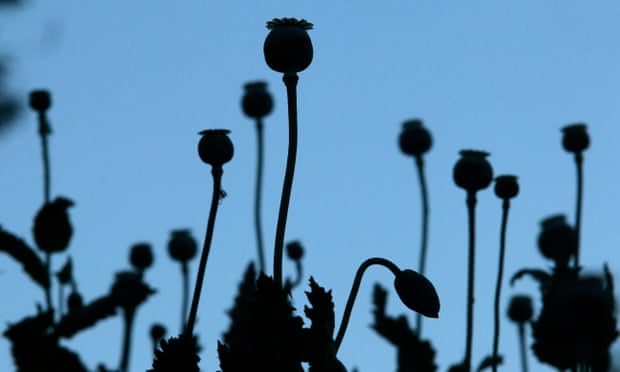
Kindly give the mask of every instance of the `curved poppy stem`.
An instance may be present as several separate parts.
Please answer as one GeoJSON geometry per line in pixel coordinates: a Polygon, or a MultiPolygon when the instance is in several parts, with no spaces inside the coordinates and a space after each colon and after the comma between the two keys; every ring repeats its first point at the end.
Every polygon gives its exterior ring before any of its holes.
{"type": "Polygon", "coordinates": [[[335,342],[335,352],[337,353],[345,334],[353,307],[361,282],[364,273],[371,265],[381,265],[389,269],[396,276],[401,270],[391,261],[383,258],[375,257],[366,260],[360,265],[356,273],[352,287],[345,308],[335,342]]]}
{"type": "MultiPolygon", "coordinates": [[[[416,165],[421,192],[422,208],[422,225],[419,264],[419,272],[421,275],[425,275],[425,268],[428,239],[429,204],[427,187],[424,169],[424,162],[422,156],[418,155],[416,158],[416,165]]],[[[420,313],[416,313],[416,331],[420,337],[422,330],[422,316],[420,313]]]]}
{"type": "Polygon", "coordinates": [[[469,239],[468,270],[467,293],[467,315],[466,338],[466,345],[464,362],[465,370],[467,372],[471,370],[472,339],[473,337],[473,316],[474,294],[474,283],[475,261],[475,216],[476,196],[474,192],[468,192],[466,201],[467,205],[468,213],[469,239]]]}
{"type": "Polygon", "coordinates": [[[214,225],[221,192],[221,179],[223,171],[221,167],[212,167],[213,183],[213,191],[205,238],[203,245],[195,287],[190,311],[187,324],[185,329],[185,333],[188,337],[192,337],[196,319],[196,315],[199,303],[203,283],[206,267],[207,260],[210,249],[214,229],[214,225]]]}
{"type": "Polygon", "coordinates": [[[510,203],[509,199],[504,199],[502,205],[503,212],[502,217],[500,237],[500,248],[498,268],[498,274],[495,293],[494,310],[494,327],[493,350],[493,372],[497,372],[498,351],[499,345],[500,323],[500,304],[501,288],[503,276],[503,272],[505,252],[506,231],[509,207],[510,207],[510,203]]]}
{"type": "Polygon", "coordinates": [[[131,339],[133,326],[135,315],[136,307],[134,307],[124,309],[123,319],[124,321],[124,330],[122,351],[121,355],[121,359],[119,369],[120,372],[128,372],[129,359],[131,346],[131,339]]]}
{"type": "Polygon", "coordinates": [[[185,328],[187,320],[187,316],[189,297],[189,269],[187,261],[181,261],[182,283],[182,299],[181,322],[181,333],[185,328]]]}
{"type": "Polygon", "coordinates": [[[263,167],[264,139],[262,118],[256,118],[257,142],[257,164],[256,175],[255,194],[254,213],[255,231],[257,243],[258,257],[259,270],[264,273],[266,272],[264,252],[262,228],[261,209],[262,183],[263,167]]]}
{"type": "MultiPolygon", "coordinates": [[[[43,182],[44,206],[50,202],[51,177],[48,137],[51,132],[51,128],[46,116],[45,110],[37,110],[38,114],[38,132],[41,140],[43,171],[43,182]]],[[[48,277],[50,276],[51,264],[51,252],[45,252],[45,260],[44,262],[48,277]]],[[[52,310],[51,286],[48,286],[45,290],[46,301],[48,310],[52,310]]]]}
{"type": "Polygon", "coordinates": [[[284,244],[285,230],[295,168],[297,147],[297,100],[296,87],[299,76],[295,73],[284,73],[283,80],[287,88],[289,131],[289,141],[286,167],[280,204],[276,231],[274,253],[274,282],[281,288],[283,287],[282,274],[282,263],[284,244]]]}
{"type": "Polygon", "coordinates": [[[583,156],[581,152],[575,153],[575,159],[577,174],[577,192],[576,203],[575,226],[575,267],[579,267],[580,257],[580,236],[581,222],[582,206],[583,184],[583,156]]]}

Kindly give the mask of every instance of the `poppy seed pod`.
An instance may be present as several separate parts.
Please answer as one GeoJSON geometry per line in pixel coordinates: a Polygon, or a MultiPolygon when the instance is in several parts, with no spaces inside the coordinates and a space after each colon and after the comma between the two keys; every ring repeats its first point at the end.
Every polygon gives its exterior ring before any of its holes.
{"type": "Polygon", "coordinates": [[[242,101],[242,108],[244,113],[249,117],[256,119],[262,118],[270,113],[273,108],[273,100],[271,95],[267,90],[267,83],[263,81],[258,81],[245,84],[244,87],[245,92],[242,101]]]}
{"type": "Polygon", "coordinates": [[[152,265],[154,257],[152,251],[150,244],[146,243],[139,243],[132,246],[130,252],[130,262],[133,267],[139,270],[144,270],[152,265]]]}
{"type": "Polygon", "coordinates": [[[414,119],[405,122],[401,133],[399,137],[399,145],[402,152],[408,155],[419,156],[429,151],[432,145],[432,138],[430,133],[423,125],[422,120],[414,119]]]}
{"type": "Polygon", "coordinates": [[[541,252],[545,257],[556,261],[557,264],[567,264],[571,256],[575,253],[576,245],[576,235],[574,229],[567,223],[564,215],[559,214],[552,216],[541,221],[542,230],[538,239],[538,246],[541,252]]]}
{"type": "Polygon", "coordinates": [[[495,185],[494,189],[496,196],[502,199],[509,199],[513,198],[518,195],[519,189],[519,185],[517,181],[517,177],[513,175],[501,175],[495,178],[495,185]]]}
{"type": "Polygon", "coordinates": [[[165,326],[159,323],[156,323],[151,326],[150,331],[150,336],[153,341],[156,342],[165,337],[167,331],[165,326]]]}
{"type": "Polygon", "coordinates": [[[225,163],[232,159],[234,152],[234,148],[232,142],[228,136],[230,132],[229,130],[221,129],[213,129],[211,130],[204,130],[198,133],[202,136],[199,142],[198,147],[199,155],[202,161],[215,167],[220,167],[225,163]]]}
{"type": "Polygon", "coordinates": [[[293,261],[297,261],[301,259],[303,257],[304,251],[303,247],[299,241],[295,241],[288,243],[286,246],[287,257],[293,261]]]}
{"type": "Polygon", "coordinates": [[[532,301],[530,297],[526,295],[515,295],[511,298],[508,310],[508,315],[511,320],[516,323],[524,323],[528,321],[532,318],[533,314],[533,308],[532,301]]]}
{"type": "Polygon", "coordinates": [[[267,22],[267,27],[270,31],[265,40],[263,49],[266,63],[272,69],[278,72],[287,73],[296,73],[302,71],[308,67],[312,61],[313,57],[313,47],[309,36],[307,30],[312,29],[313,25],[305,20],[298,20],[294,18],[280,18],[267,22]]]}
{"type": "Polygon", "coordinates": [[[408,308],[421,314],[427,317],[438,318],[440,306],[438,295],[432,283],[424,276],[412,270],[407,269],[399,272],[396,276],[394,282],[395,289],[401,300],[408,308]]]}
{"type": "Polygon", "coordinates": [[[197,249],[197,244],[195,239],[191,235],[189,230],[176,230],[171,232],[171,237],[168,243],[168,250],[170,257],[174,260],[181,262],[187,262],[192,259],[196,255],[197,249]]]}
{"type": "Polygon", "coordinates": [[[30,92],[29,99],[29,104],[32,109],[36,111],[46,111],[51,105],[51,96],[48,90],[38,89],[40,90],[34,90],[30,92]]]}
{"type": "Polygon", "coordinates": [[[563,135],[562,144],[565,150],[569,152],[575,153],[579,153],[583,151],[588,148],[590,143],[590,139],[586,130],[586,125],[582,123],[575,124],[569,125],[562,128],[563,135]]]}
{"type": "Polygon", "coordinates": [[[484,151],[470,150],[462,150],[460,153],[461,157],[454,166],[453,177],[456,185],[470,192],[475,192],[487,188],[490,184],[493,178],[493,170],[490,164],[486,158],[490,154],[484,151]]]}
{"type": "Polygon", "coordinates": [[[50,203],[47,203],[40,209],[35,218],[33,232],[35,241],[39,249],[42,251],[50,253],[63,251],[67,249],[69,243],[73,233],[73,229],[69,219],[68,208],[74,205],[72,201],[63,197],[59,197],[50,203]]]}

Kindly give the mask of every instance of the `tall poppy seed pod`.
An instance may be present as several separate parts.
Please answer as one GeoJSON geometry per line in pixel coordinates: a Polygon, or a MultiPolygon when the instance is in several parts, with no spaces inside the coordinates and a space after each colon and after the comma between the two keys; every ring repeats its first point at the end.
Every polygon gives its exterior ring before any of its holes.
{"type": "Polygon", "coordinates": [[[198,133],[202,136],[199,142],[198,148],[199,155],[202,161],[215,167],[220,167],[232,159],[234,152],[234,148],[232,142],[228,136],[230,132],[229,130],[221,129],[213,129],[209,130],[204,130],[198,133]]]}
{"type": "Polygon", "coordinates": [[[532,319],[533,313],[533,307],[531,297],[524,295],[515,295],[511,298],[508,310],[508,315],[511,320],[516,323],[524,323],[532,319]]]}
{"type": "Polygon", "coordinates": [[[559,264],[567,264],[571,256],[575,253],[576,243],[576,239],[575,231],[566,221],[566,216],[559,214],[547,218],[541,221],[542,230],[538,239],[538,246],[542,254],[547,258],[554,260],[559,264]]]}
{"type": "Polygon", "coordinates": [[[428,317],[434,318],[438,318],[440,307],[439,297],[432,283],[424,276],[412,270],[407,269],[401,271],[395,276],[394,285],[397,293],[404,304],[410,309],[428,317]]]}
{"type": "Polygon", "coordinates": [[[273,70],[283,73],[294,73],[301,72],[309,66],[313,58],[313,47],[309,36],[307,30],[312,29],[313,25],[304,19],[298,20],[295,18],[275,18],[267,23],[267,27],[270,31],[265,40],[263,49],[266,63],[273,70]]]}
{"type": "Polygon", "coordinates": [[[263,81],[257,81],[255,82],[251,82],[244,85],[245,93],[242,99],[242,108],[244,113],[249,117],[256,119],[262,118],[270,113],[273,108],[273,100],[271,95],[267,90],[267,83],[263,81]]]}
{"type": "Polygon", "coordinates": [[[34,90],[30,92],[29,97],[29,104],[32,109],[39,112],[48,110],[51,105],[51,96],[48,90],[38,89],[39,90],[34,90]]]}
{"type": "Polygon", "coordinates": [[[490,164],[486,158],[491,154],[483,151],[473,150],[461,150],[460,153],[461,157],[454,166],[453,177],[456,185],[470,192],[475,192],[487,188],[490,184],[493,178],[493,170],[490,164]]]}
{"type": "Polygon", "coordinates": [[[576,124],[569,125],[562,128],[563,135],[562,144],[565,150],[569,152],[575,153],[579,153],[583,151],[588,148],[590,143],[590,139],[588,134],[586,130],[586,125],[582,123],[578,123],[576,124]]]}
{"type": "Polygon", "coordinates": [[[299,241],[295,241],[288,243],[286,246],[286,250],[288,258],[294,261],[298,261],[299,260],[303,257],[304,251],[303,247],[299,241]]]}
{"type": "Polygon", "coordinates": [[[130,262],[133,267],[139,270],[144,270],[152,265],[154,257],[152,252],[151,245],[147,243],[137,243],[132,246],[130,250],[130,262]]]}
{"type": "Polygon", "coordinates": [[[409,120],[403,123],[403,128],[399,138],[399,145],[402,152],[408,155],[419,156],[429,151],[432,145],[432,138],[430,133],[423,125],[422,121],[418,119],[412,119],[414,120],[409,120]]]}
{"type": "Polygon", "coordinates": [[[517,181],[517,177],[513,175],[501,175],[495,178],[495,185],[494,190],[496,195],[501,199],[509,199],[513,198],[518,195],[519,189],[519,185],[517,181]]]}
{"type": "Polygon", "coordinates": [[[196,255],[197,251],[197,242],[192,236],[189,230],[184,229],[180,230],[176,230],[171,232],[171,237],[168,243],[168,252],[171,258],[174,260],[182,262],[186,262],[192,259],[196,255]]]}

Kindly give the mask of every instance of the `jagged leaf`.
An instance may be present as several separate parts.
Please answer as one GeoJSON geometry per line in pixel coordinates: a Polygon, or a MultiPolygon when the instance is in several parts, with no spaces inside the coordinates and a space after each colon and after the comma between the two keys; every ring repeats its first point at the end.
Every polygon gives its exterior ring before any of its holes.
{"type": "Polygon", "coordinates": [[[154,367],[146,372],[199,372],[198,364],[201,358],[198,355],[199,349],[197,341],[195,337],[190,337],[184,334],[177,337],[172,337],[167,340],[162,340],[160,344],[160,349],[155,351],[155,358],[152,365],[154,367]]]}
{"type": "Polygon", "coordinates": [[[312,321],[311,328],[324,332],[327,337],[332,337],[335,325],[334,304],[332,298],[331,290],[327,291],[316,283],[312,276],[310,279],[310,285],[311,291],[305,293],[312,307],[305,306],[304,311],[305,315],[312,321]]]}
{"type": "Polygon", "coordinates": [[[71,337],[80,331],[93,326],[100,320],[107,318],[116,314],[116,308],[117,304],[115,300],[112,296],[108,295],[99,298],[87,305],[80,308],[74,309],[67,314],[61,319],[56,327],[56,332],[58,336],[67,338],[71,337]]]}
{"type": "Polygon", "coordinates": [[[67,257],[67,261],[66,262],[63,266],[60,271],[56,273],[58,279],[61,284],[68,284],[72,282],[73,282],[72,267],[72,262],[71,257],[67,257]]]}
{"type": "Polygon", "coordinates": [[[37,254],[23,240],[12,234],[3,230],[0,226],[0,251],[5,252],[21,264],[25,272],[29,275],[32,280],[43,288],[48,289],[50,285],[49,277],[43,263],[37,254]]]}

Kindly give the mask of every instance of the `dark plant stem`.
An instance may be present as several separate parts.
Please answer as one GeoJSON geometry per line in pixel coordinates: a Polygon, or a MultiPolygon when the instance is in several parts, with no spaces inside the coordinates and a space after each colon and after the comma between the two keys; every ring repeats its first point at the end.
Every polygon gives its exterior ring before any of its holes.
{"type": "Polygon", "coordinates": [[[583,183],[583,156],[581,152],[575,153],[575,159],[577,174],[577,189],[575,223],[575,267],[579,267],[580,257],[580,237],[581,223],[582,205],[583,183]]]}
{"type": "Polygon", "coordinates": [[[59,319],[62,318],[64,310],[63,308],[64,298],[64,287],[62,283],[59,285],[58,296],[58,313],[59,319]]]}
{"type": "Polygon", "coordinates": [[[518,330],[519,344],[521,360],[522,372],[528,372],[527,352],[525,340],[525,324],[526,323],[522,322],[518,324],[518,330]]]}
{"type": "MultiPolygon", "coordinates": [[[[44,200],[44,204],[48,204],[50,201],[51,177],[48,140],[48,135],[52,132],[44,110],[42,110],[38,112],[38,124],[39,122],[38,130],[41,141],[43,168],[43,179],[44,183],[43,188],[44,200]]],[[[45,252],[45,266],[48,277],[50,277],[51,263],[51,252],[45,252]]],[[[48,310],[52,310],[51,288],[49,285],[45,290],[46,301],[48,310]]]]}
{"type": "Polygon", "coordinates": [[[498,268],[498,274],[495,293],[494,310],[494,327],[493,350],[493,372],[497,372],[498,350],[499,345],[500,323],[500,305],[501,289],[503,274],[505,251],[505,243],[508,214],[510,203],[509,199],[503,199],[502,208],[503,211],[502,216],[500,238],[500,248],[498,268]]]}
{"type": "Polygon", "coordinates": [[[213,235],[215,219],[219,202],[221,191],[221,179],[223,171],[222,167],[214,167],[212,168],[213,182],[213,191],[205,238],[202,250],[192,302],[187,324],[185,330],[185,334],[190,337],[192,337],[203,283],[207,260],[213,235]]]}
{"type": "Polygon", "coordinates": [[[361,282],[364,273],[371,265],[381,265],[389,269],[396,276],[401,270],[392,262],[383,258],[374,257],[366,260],[360,265],[356,273],[354,280],[345,308],[338,332],[335,341],[335,352],[337,352],[341,344],[345,334],[353,307],[361,282]]]}
{"type": "Polygon", "coordinates": [[[474,192],[468,192],[466,203],[467,203],[468,215],[469,237],[468,270],[467,293],[467,317],[466,340],[466,345],[464,362],[465,370],[467,372],[471,371],[471,362],[473,326],[474,285],[475,259],[475,215],[476,197],[474,192]]]}
{"type": "Polygon", "coordinates": [[[263,241],[261,211],[262,181],[263,169],[264,139],[262,118],[256,118],[257,142],[257,164],[256,177],[255,194],[254,213],[255,231],[257,243],[258,257],[259,269],[264,273],[266,273],[263,241]]]}
{"type": "Polygon", "coordinates": [[[129,359],[131,346],[131,339],[134,320],[135,313],[136,309],[135,307],[131,307],[123,309],[124,330],[122,351],[120,364],[119,369],[120,372],[128,372],[129,359]]]}
{"type": "MultiPolygon", "coordinates": [[[[416,156],[416,165],[421,192],[422,208],[422,225],[419,264],[419,272],[421,275],[425,275],[425,268],[428,239],[429,204],[427,187],[424,169],[424,162],[422,156],[416,156]]],[[[422,315],[419,313],[416,314],[416,330],[418,335],[420,336],[422,331],[422,315]]]]}
{"type": "Polygon", "coordinates": [[[296,287],[300,285],[302,280],[303,274],[303,268],[301,262],[301,260],[295,260],[295,267],[296,275],[294,280],[289,280],[291,279],[287,278],[285,287],[291,290],[296,287]]]}
{"type": "Polygon", "coordinates": [[[281,288],[283,284],[282,279],[282,263],[286,223],[295,167],[297,147],[297,97],[296,88],[298,77],[296,73],[284,73],[283,80],[287,89],[289,132],[289,140],[287,160],[277,224],[276,231],[274,253],[274,282],[281,288]]]}
{"type": "Polygon", "coordinates": [[[185,328],[187,320],[187,316],[189,296],[189,270],[187,261],[181,261],[182,283],[182,299],[181,322],[181,333],[185,328]]]}

